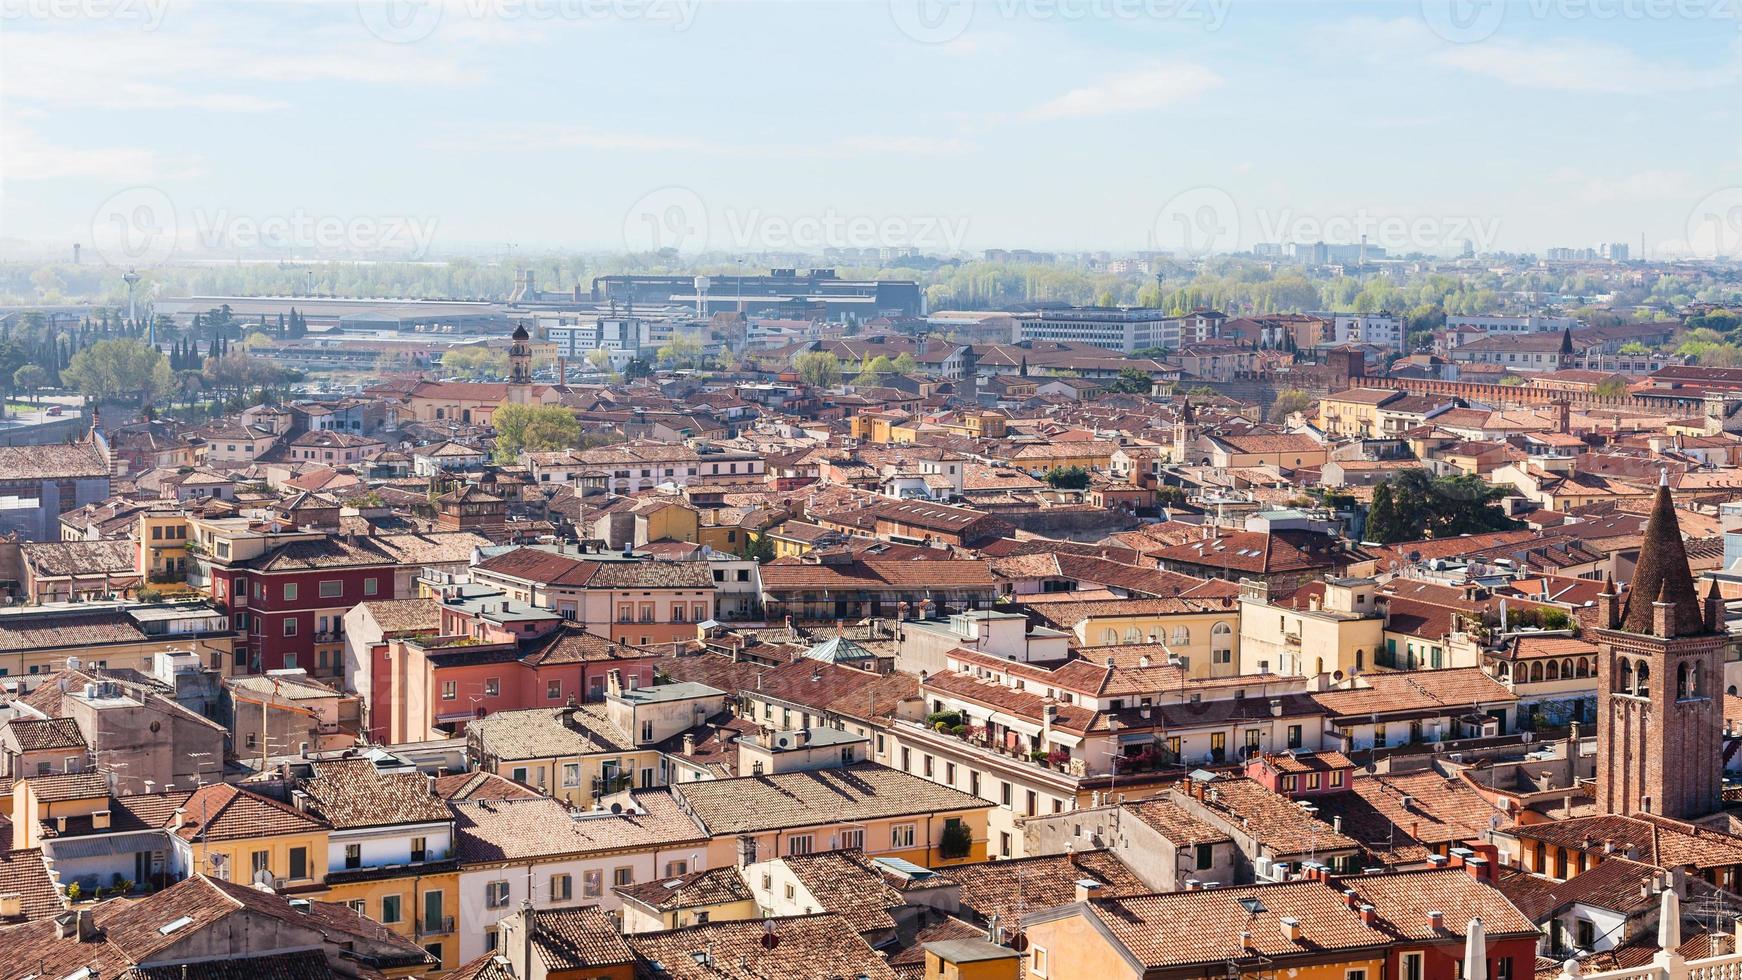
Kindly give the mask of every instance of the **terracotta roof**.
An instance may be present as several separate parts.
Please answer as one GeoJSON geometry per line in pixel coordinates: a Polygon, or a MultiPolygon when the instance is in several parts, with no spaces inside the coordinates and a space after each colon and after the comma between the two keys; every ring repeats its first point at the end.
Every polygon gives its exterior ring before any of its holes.
{"type": "Polygon", "coordinates": [[[546,796],[529,799],[475,799],[451,803],[456,819],[456,854],[461,863],[495,863],[555,855],[638,850],[703,840],[707,835],[679,809],[668,792],[636,792],[631,797],[643,812],[603,813],[572,812],[560,802],[546,796]]]}
{"type": "Polygon", "coordinates": [[[759,570],[764,590],[772,592],[808,589],[870,590],[927,588],[941,591],[963,589],[991,591],[996,589],[996,582],[987,563],[981,560],[954,559],[920,562],[900,560],[864,559],[838,564],[823,564],[791,559],[780,559],[763,565],[759,570]]]}
{"type": "Polygon", "coordinates": [[[185,840],[215,841],[256,839],[284,835],[318,833],[327,829],[323,823],[275,800],[226,784],[211,784],[195,790],[183,805],[185,811],[184,822],[176,833],[185,840]]]}
{"type": "Polygon", "coordinates": [[[533,946],[545,969],[551,972],[594,969],[633,963],[635,956],[613,923],[596,904],[576,908],[539,910],[534,912],[536,927],[533,934],[533,946]]]}
{"type": "Polygon", "coordinates": [[[803,856],[789,856],[782,859],[785,866],[818,904],[814,911],[834,913],[843,917],[859,933],[868,933],[895,929],[896,923],[888,910],[906,905],[906,898],[886,881],[881,873],[873,868],[860,851],[829,851],[803,856]]]}
{"type": "Polygon", "coordinates": [[[475,739],[482,752],[499,760],[566,757],[604,753],[634,752],[636,743],[633,737],[616,726],[610,719],[603,704],[583,704],[577,706],[496,711],[483,718],[471,721],[467,727],[468,740],[475,739]]]}
{"type": "Polygon", "coordinates": [[[389,634],[438,629],[440,622],[440,605],[435,601],[430,599],[373,600],[362,603],[383,632],[389,634]]]}
{"type": "Polygon", "coordinates": [[[1350,783],[1351,792],[1315,798],[1321,820],[1341,816],[1343,832],[1359,841],[1370,852],[1391,863],[1419,861],[1443,845],[1480,841],[1490,828],[1490,822],[1497,814],[1505,825],[1511,822],[1472,786],[1459,777],[1447,778],[1431,770],[1409,774],[1357,775],[1350,783]]]}
{"type": "Polygon", "coordinates": [[[953,865],[942,872],[960,885],[961,905],[982,922],[995,918],[1012,930],[1026,913],[1069,903],[1074,899],[1075,881],[1088,879],[1102,883],[1102,893],[1107,897],[1141,893],[1149,890],[1142,880],[1110,851],[1096,849],[1063,854],[953,865]]]}
{"type": "Polygon", "coordinates": [[[892,768],[873,763],[862,763],[842,768],[794,772],[678,784],[671,789],[711,836],[809,827],[947,811],[987,809],[991,804],[977,797],[892,768]]]}
{"type": "Polygon", "coordinates": [[[22,903],[21,916],[9,922],[38,920],[56,915],[64,910],[61,894],[51,878],[41,850],[33,848],[12,850],[0,852],[0,893],[20,895],[22,903]]]}
{"type": "Polygon", "coordinates": [[[1309,695],[1333,716],[1344,717],[1378,714],[1441,714],[1454,711],[1462,712],[1478,706],[1492,708],[1518,700],[1513,693],[1476,667],[1435,670],[1407,671],[1363,674],[1360,679],[1362,687],[1329,690],[1309,695]]]}
{"type": "Polygon", "coordinates": [[[537,792],[521,784],[495,774],[480,771],[438,776],[435,785],[435,794],[444,800],[455,801],[473,800],[535,799],[541,796],[537,792]]]}
{"type": "Polygon", "coordinates": [[[674,930],[634,934],[624,938],[644,962],[636,976],[664,980],[816,980],[820,977],[863,977],[867,980],[898,980],[894,971],[846,920],[832,914],[713,923],[674,930]],[[766,934],[777,938],[771,949],[763,941],[766,934]],[[653,962],[662,968],[656,972],[649,967],[653,962]],[[754,964],[748,971],[740,963],[754,964]]]}
{"type": "Polygon", "coordinates": [[[110,465],[96,445],[88,441],[69,444],[27,445],[0,446],[0,473],[13,480],[107,478],[111,473],[110,465]]]}
{"type": "Polygon", "coordinates": [[[370,759],[314,762],[312,775],[301,787],[312,799],[314,810],[335,829],[340,829],[449,821],[452,815],[444,802],[430,792],[428,781],[421,773],[381,773],[370,759]]]}
{"type": "Polygon", "coordinates": [[[38,616],[25,612],[0,617],[0,652],[5,652],[145,642],[148,638],[125,613],[119,610],[107,610],[73,615],[38,616]]]}
{"type": "Polygon", "coordinates": [[[738,867],[730,866],[689,872],[680,876],[661,878],[635,885],[615,888],[616,893],[628,900],[660,912],[754,900],[754,894],[744,882],[738,867]]]}
{"type": "Polygon", "coordinates": [[[56,749],[86,749],[86,744],[83,736],[75,721],[68,718],[38,719],[18,718],[8,723],[7,730],[22,752],[56,749]]]}
{"type": "Polygon", "coordinates": [[[36,576],[57,577],[129,573],[135,570],[137,543],[131,540],[118,539],[114,540],[82,541],[27,542],[22,545],[23,559],[36,576]]]}
{"type": "Polygon", "coordinates": [[[1633,634],[1653,635],[1654,603],[1667,602],[1673,606],[1667,636],[1688,636],[1706,633],[1700,601],[1692,579],[1670,489],[1660,485],[1647,526],[1623,615],[1622,629],[1633,634]]]}

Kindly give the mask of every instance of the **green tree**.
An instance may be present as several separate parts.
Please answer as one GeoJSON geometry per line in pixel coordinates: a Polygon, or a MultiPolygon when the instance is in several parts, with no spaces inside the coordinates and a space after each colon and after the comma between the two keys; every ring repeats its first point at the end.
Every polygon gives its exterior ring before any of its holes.
{"type": "Polygon", "coordinates": [[[521,452],[543,452],[573,447],[580,441],[581,429],[579,421],[571,411],[561,406],[509,404],[500,407],[494,412],[492,424],[495,431],[494,453],[498,463],[516,462],[521,452]]]}
{"type": "Polygon", "coordinates": [[[1518,526],[1497,506],[1505,491],[1489,484],[1478,477],[1466,475],[1434,477],[1423,469],[1411,468],[1400,471],[1376,487],[1365,538],[1383,543],[1430,538],[1437,539],[1509,529],[1518,526]]]}
{"type": "Polygon", "coordinates": [[[775,555],[775,546],[773,541],[766,533],[758,532],[749,532],[745,536],[737,552],[739,557],[763,563],[774,560],[775,555]]]}
{"type": "Polygon", "coordinates": [[[1637,341],[1632,341],[1622,345],[1618,350],[1618,353],[1637,356],[1651,354],[1651,349],[1646,345],[1637,341]]]}
{"type": "Polygon", "coordinates": [[[1153,382],[1148,373],[1139,368],[1132,367],[1122,369],[1117,377],[1106,383],[1103,387],[1109,392],[1135,394],[1149,394],[1153,389],[1153,382]]]}
{"type": "Polygon", "coordinates": [[[1605,379],[1594,387],[1594,394],[1605,397],[1622,397],[1628,394],[1629,390],[1626,380],[1618,376],[1605,379]]]}
{"type": "Polygon", "coordinates": [[[1397,520],[1397,513],[1389,482],[1381,482],[1375,487],[1365,528],[1364,539],[1381,543],[1390,543],[1404,538],[1397,520]]]}
{"type": "Polygon", "coordinates": [[[142,406],[150,404],[154,399],[170,395],[175,389],[174,375],[162,353],[134,338],[113,338],[99,341],[73,355],[70,363],[63,373],[63,382],[96,400],[131,400],[142,406]]]}
{"type": "Polygon", "coordinates": [[[863,363],[854,383],[863,386],[874,386],[882,383],[885,378],[897,372],[894,363],[887,355],[880,354],[863,363]]]}
{"type": "Polygon", "coordinates": [[[36,364],[26,364],[16,369],[13,375],[13,384],[16,390],[25,392],[34,400],[38,398],[40,390],[51,383],[51,379],[46,369],[36,364]]]}
{"type": "Polygon", "coordinates": [[[827,351],[813,351],[798,355],[794,361],[794,366],[801,379],[808,384],[820,388],[830,388],[839,383],[841,376],[841,362],[837,356],[827,351]]]}
{"type": "Polygon", "coordinates": [[[908,352],[903,352],[892,361],[895,372],[905,376],[913,373],[919,369],[919,364],[912,354],[908,352]]]}
{"type": "Polygon", "coordinates": [[[493,351],[481,345],[476,345],[450,350],[443,354],[440,369],[444,374],[471,380],[492,380],[506,377],[509,370],[509,360],[505,352],[493,351]]]}
{"type": "Polygon", "coordinates": [[[1079,466],[1055,467],[1048,470],[1044,476],[1045,481],[1054,489],[1073,490],[1086,490],[1090,484],[1090,475],[1087,470],[1079,466]]]}
{"type": "Polygon", "coordinates": [[[669,367],[676,369],[686,369],[700,366],[703,354],[703,346],[700,341],[692,337],[674,336],[671,341],[658,349],[657,356],[659,361],[669,367]]]}
{"type": "Polygon", "coordinates": [[[1277,420],[1284,419],[1295,412],[1310,413],[1316,405],[1314,398],[1304,390],[1290,387],[1279,392],[1271,405],[1269,417],[1277,420]]]}

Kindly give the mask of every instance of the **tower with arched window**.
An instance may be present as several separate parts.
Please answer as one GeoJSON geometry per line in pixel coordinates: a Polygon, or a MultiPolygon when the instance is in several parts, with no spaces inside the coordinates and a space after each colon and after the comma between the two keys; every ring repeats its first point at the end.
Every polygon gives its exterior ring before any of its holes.
{"type": "Polygon", "coordinates": [[[1722,680],[1726,641],[1722,602],[1714,585],[1703,601],[1696,590],[1666,481],[1661,484],[1643,538],[1638,565],[1624,605],[1611,581],[1599,600],[1596,642],[1599,649],[1598,678],[1599,751],[1596,777],[1599,809],[1616,814],[1652,813],[1674,818],[1697,818],[1720,807],[1723,727],[1722,680]]]}

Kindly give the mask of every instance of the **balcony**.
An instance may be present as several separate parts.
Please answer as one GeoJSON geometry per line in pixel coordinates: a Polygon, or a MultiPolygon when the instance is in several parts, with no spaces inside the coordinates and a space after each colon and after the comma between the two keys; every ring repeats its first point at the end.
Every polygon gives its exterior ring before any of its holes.
{"type": "Polygon", "coordinates": [[[343,631],[333,630],[326,631],[315,631],[313,640],[317,643],[334,643],[341,642],[343,638],[343,631]]]}
{"type": "Polygon", "coordinates": [[[455,921],[454,916],[443,916],[435,919],[419,918],[416,924],[416,935],[420,938],[454,933],[455,921]]]}
{"type": "Polygon", "coordinates": [[[595,797],[619,792],[633,788],[634,782],[633,774],[625,773],[613,776],[595,777],[592,781],[592,792],[595,797]]]}

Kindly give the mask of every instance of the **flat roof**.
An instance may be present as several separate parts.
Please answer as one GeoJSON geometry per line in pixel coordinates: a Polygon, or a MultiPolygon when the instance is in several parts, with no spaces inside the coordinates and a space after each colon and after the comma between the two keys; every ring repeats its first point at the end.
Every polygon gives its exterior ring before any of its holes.
{"type": "Polygon", "coordinates": [[[624,690],[616,696],[626,701],[649,704],[719,696],[724,696],[726,692],[701,683],[682,681],[624,690]]]}

